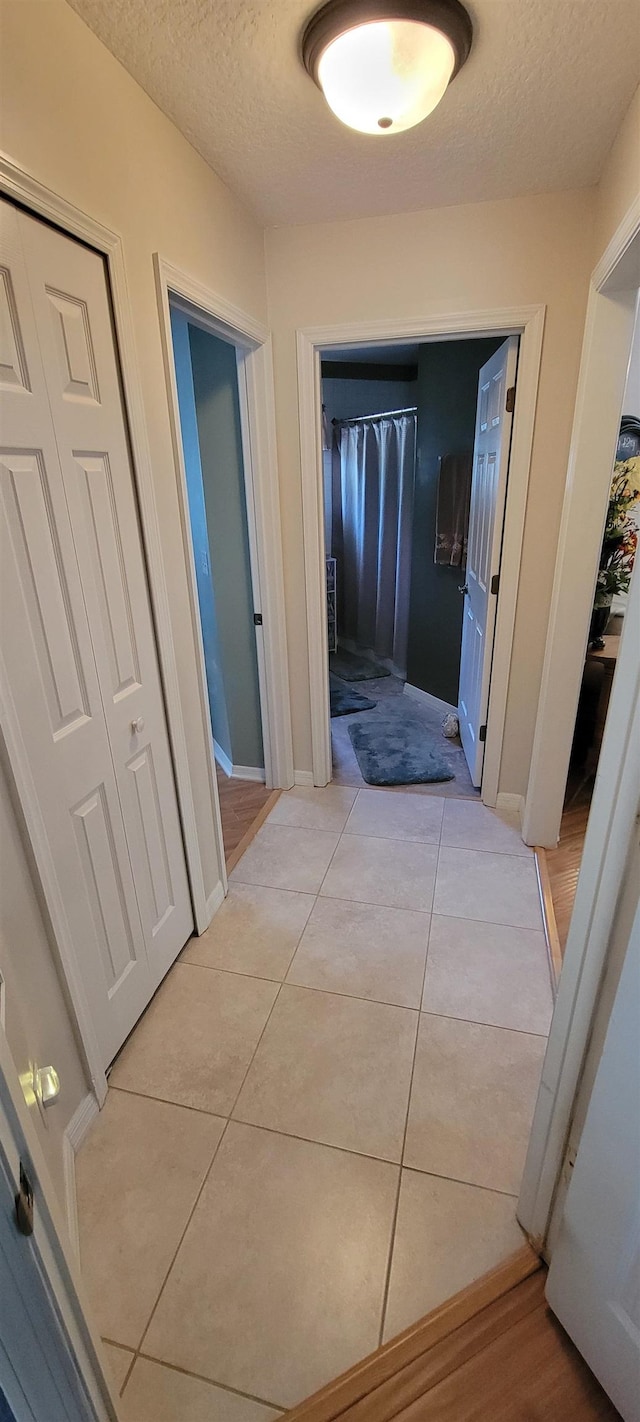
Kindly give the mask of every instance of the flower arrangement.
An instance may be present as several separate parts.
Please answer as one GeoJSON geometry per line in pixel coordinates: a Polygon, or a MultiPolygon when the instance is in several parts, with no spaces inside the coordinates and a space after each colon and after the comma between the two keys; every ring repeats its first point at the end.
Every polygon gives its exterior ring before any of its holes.
{"type": "Polygon", "coordinates": [[[594,608],[608,607],[613,597],[628,590],[638,541],[638,529],[634,520],[630,515],[630,510],[640,499],[640,455],[615,463],[596,587],[594,608]]]}

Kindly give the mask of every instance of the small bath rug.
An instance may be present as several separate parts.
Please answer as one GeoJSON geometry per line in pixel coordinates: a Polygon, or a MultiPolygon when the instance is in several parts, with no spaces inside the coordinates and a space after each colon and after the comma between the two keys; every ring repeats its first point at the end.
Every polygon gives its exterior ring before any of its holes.
{"type": "Polygon", "coordinates": [[[455,778],[454,772],[438,749],[435,738],[422,723],[377,716],[349,726],[349,733],[363,778],[369,785],[390,786],[450,781],[455,778]]]}
{"type": "Polygon", "coordinates": [[[335,675],[330,673],[330,711],[331,717],[341,716],[373,709],[377,703],[343,682],[335,675]]]}
{"type": "Polygon", "coordinates": [[[391,673],[379,664],[368,659],[351,653],[343,648],[330,655],[330,670],[341,679],[347,681],[360,681],[388,677],[391,673]]]}

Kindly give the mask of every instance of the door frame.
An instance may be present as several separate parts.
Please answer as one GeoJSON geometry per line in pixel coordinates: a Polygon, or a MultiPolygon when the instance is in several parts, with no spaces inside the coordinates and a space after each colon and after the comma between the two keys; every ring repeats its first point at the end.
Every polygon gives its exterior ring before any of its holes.
{"type": "Polygon", "coordinates": [[[284,596],[284,583],[279,494],[276,452],[271,341],[269,331],[253,318],[156,253],[153,258],[184,555],[188,574],[192,631],[198,651],[198,678],[201,709],[211,748],[210,783],[219,822],[219,812],[209,700],[191,528],[170,319],[171,297],[186,316],[191,315],[201,326],[234,345],[236,354],[245,491],[254,611],[263,617],[262,626],[255,628],[266,782],[268,788],[290,789],[294,782],[293,754],[284,596]]]}
{"type": "MultiPolygon", "coordinates": [[[[640,194],[631,206],[594,271],[591,283],[547,646],[523,831],[527,839],[547,831],[555,845],[561,816],[573,732],[632,338],[640,274],[640,194]],[[541,763],[544,753],[551,757],[552,772],[541,763]]],[[[599,998],[611,924],[625,869],[629,842],[639,810],[640,764],[640,673],[636,662],[640,634],[640,558],[632,579],[569,931],[518,1204],[518,1217],[534,1242],[544,1243],[557,1190],[562,1188],[565,1157],[576,1098],[599,998]]]]}
{"type": "Polygon", "coordinates": [[[547,637],[529,777],[523,817],[523,836],[529,844],[555,848],[558,838],[605,519],[640,284],[640,194],[632,204],[596,266],[591,277],[547,637]]]}
{"type": "MultiPolygon", "coordinates": [[[[132,472],[141,522],[144,558],[153,614],[154,629],[191,896],[197,931],[204,931],[223,896],[224,856],[221,836],[218,847],[220,883],[208,899],[189,766],[186,735],[154,485],[154,478],[135,345],[133,314],[130,305],[122,240],[119,235],[63,198],[0,152],[0,196],[15,200],[27,212],[46,219],[66,235],[80,239],[105,258],[115,329],[115,340],[123,388],[124,411],[132,458],[132,472]]],[[[100,1106],[105,1100],[107,1088],[106,1074],[77,963],[65,910],[59,893],[54,865],[12,704],[0,688],[0,729],[52,931],[52,937],[77,1024],[89,1078],[100,1106]]]]}
{"type": "Polygon", "coordinates": [[[321,356],[324,349],[372,344],[391,346],[416,342],[516,335],[520,337],[516,399],[511,444],[501,567],[501,590],[497,610],[481,797],[484,803],[493,807],[497,803],[526,506],[546,307],[541,304],[522,307],[464,311],[431,317],[395,319],[299,329],[296,334],[308,648],[311,713],[313,784],[321,786],[330,782],[332,772],[328,685],[328,656],[326,630],[325,563],[321,413],[321,356]]]}

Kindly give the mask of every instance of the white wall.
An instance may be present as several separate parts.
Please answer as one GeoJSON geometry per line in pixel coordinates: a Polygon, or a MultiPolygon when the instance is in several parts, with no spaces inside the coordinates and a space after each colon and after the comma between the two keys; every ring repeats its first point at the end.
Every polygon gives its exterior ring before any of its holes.
{"type": "MultiPolygon", "coordinates": [[[[1,134],[5,153],[42,183],[122,236],[170,601],[193,792],[204,868],[211,866],[212,882],[205,885],[207,895],[212,890],[216,857],[207,761],[210,752],[202,723],[180,525],[152,259],[155,251],[259,320],[266,320],[266,298],[262,233],[245,209],[63,0],[1,0],[1,134]]],[[[51,1111],[50,1163],[55,1174],[56,1139],[65,1111],[71,1116],[86,1087],[68,1048],[70,1025],[63,1011],[54,1007],[56,987],[41,930],[32,929],[28,953],[13,928],[34,898],[31,886],[24,878],[17,899],[2,897],[10,926],[4,946],[28,1031],[18,1055],[23,1062],[27,1048],[60,1068],[65,1086],[64,1106],[51,1111]]],[[[5,797],[7,842],[15,853],[19,838],[14,813],[5,797]]],[[[7,869],[10,890],[15,887],[7,869]]]]}
{"type": "Polygon", "coordinates": [[[295,766],[299,771],[311,768],[311,739],[307,665],[295,337],[296,328],[402,317],[428,317],[445,312],[546,302],[547,314],[530,486],[500,788],[513,793],[525,792],[541,668],[590,271],[593,264],[594,191],[585,190],[346,222],[269,230],[266,234],[269,317],[273,332],[295,766]]]}

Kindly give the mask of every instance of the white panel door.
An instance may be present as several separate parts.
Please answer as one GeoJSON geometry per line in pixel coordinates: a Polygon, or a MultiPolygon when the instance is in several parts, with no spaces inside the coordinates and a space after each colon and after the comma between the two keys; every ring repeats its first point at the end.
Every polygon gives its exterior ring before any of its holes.
{"type": "MultiPolygon", "coordinates": [[[[640,1050],[638,1040],[640,1013],[640,907],[637,907],[567,1196],[557,1242],[553,1251],[546,1292],[548,1301],[626,1422],[640,1420],[640,1050]]],[[[640,879],[640,856],[637,845],[628,891],[633,893],[637,904],[640,879]]]]}
{"type": "Polygon", "coordinates": [[[20,218],[33,302],[84,596],[86,602],[134,878],[154,986],[160,981],[192,930],[192,914],[146,576],[125,424],[103,259],[98,254],[27,217],[20,218]]]}
{"type": "Polygon", "coordinates": [[[12,699],[83,986],[106,1068],[191,931],[192,919],[119,390],[103,267],[100,257],[2,202],[2,322],[0,361],[2,568],[1,593],[3,676],[12,699]],[[85,289],[87,269],[98,274],[91,292],[85,289]]]}
{"type": "Polygon", "coordinates": [[[491,579],[499,573],[512,421],[512,413],[507,410],[507,392],[515,386],[518,346],[518,337],[509,337],[482,368],[479,377],[465,586],[461,590],[464,600],[459,689],[459,711],[460,733],[473,784],[481,785],[496,609],[496,595],[491,593],[491,579]]]}

